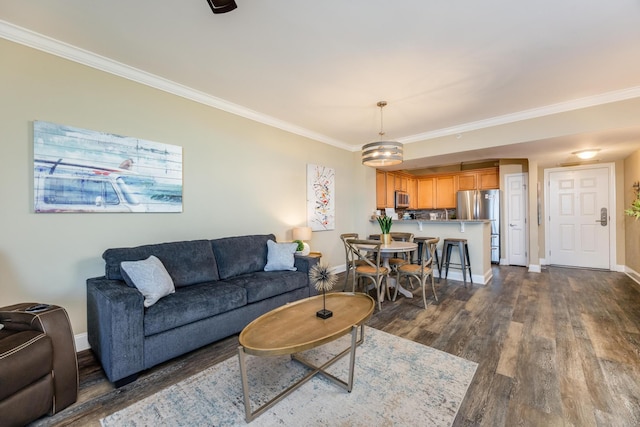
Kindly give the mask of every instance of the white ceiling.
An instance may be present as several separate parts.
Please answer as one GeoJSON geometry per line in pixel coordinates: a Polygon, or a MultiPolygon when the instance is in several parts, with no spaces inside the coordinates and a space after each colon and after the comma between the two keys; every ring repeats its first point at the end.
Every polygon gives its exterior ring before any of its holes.
{"type": "MultiPolygon", "coordinates": [[[[206,0],[121,0],[99,1],[73,0],[2,1],[0,5],[1,35],[11,39],[17,28],[34,32],[175,83],[206,98],[212,105],[356,152],[365,143],[378,139],[381,118],[376,102],[385,99],[384,126],[388,138],[409,142],[427,139],[435,135],[454,134],[460,129],[529,111],[548,114],[550,105],[581,105],[601,96],[640,97],[640,0],[540,0],[528,3],[509,0],[459,0],[439,1],[417,0],[236,0],[239,8],[227,14],[213,15],[206,0]]],[[[402,165],[410,168],[505,156],[539,158],[551,165],[569,161],[567,152],[584,147],[585,142],[610,145],[600,160],[616,160],[640,148],[640,120],[637,127],[579,134],[561,138],[469,152],[455,156],[438,156],[402,165]]]]}

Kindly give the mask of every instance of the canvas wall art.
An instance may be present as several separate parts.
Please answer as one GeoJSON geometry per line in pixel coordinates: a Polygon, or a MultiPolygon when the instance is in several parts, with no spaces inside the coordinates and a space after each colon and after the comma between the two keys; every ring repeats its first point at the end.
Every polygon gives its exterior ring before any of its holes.
{"type": "Polygon", "coordinates": [[[322,231],[335,229],[335,173],[334,169],[318,165],[308,164],[307,167],[307,225],[314,231],[322,231]]]}
{"type": "Polygon", "coordinates": [[[182,147],[129,137],[110,134],[41,121],[34,121],[34,210],[39,213],[60,212],[182,212],[182,147]]]}

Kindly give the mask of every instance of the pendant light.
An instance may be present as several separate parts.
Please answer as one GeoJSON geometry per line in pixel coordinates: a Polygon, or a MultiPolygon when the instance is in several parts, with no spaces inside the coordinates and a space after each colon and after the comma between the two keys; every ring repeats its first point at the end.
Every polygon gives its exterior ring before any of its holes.
{"type": "Polygon", "coordinates": [[[381,126],[379,134],[381,139],[382,140],[365,144],[362,148],[362,164],[366,166],[376,167],[396,165],[402,163],[403,159],[403,146],[401,143],[394,141],[384,141],[383,137],[385,133],[383,129],[383,107],[387,105],[387,101],[380,101],[376,104],[380,109],[380,114],[381,126]]]}

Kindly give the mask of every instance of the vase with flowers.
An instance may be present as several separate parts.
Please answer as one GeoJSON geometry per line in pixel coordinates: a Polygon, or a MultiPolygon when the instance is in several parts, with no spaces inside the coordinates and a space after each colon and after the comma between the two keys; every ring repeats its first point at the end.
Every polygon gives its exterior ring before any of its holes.
{"type": "Polygon", "coordinates": [[[382,244],[387,245],[391,242],[390,230],[392,223],[392,218],[389,216],[377,216],[377,220],[380,226],[381,232],[381,239],[382,244]]]}

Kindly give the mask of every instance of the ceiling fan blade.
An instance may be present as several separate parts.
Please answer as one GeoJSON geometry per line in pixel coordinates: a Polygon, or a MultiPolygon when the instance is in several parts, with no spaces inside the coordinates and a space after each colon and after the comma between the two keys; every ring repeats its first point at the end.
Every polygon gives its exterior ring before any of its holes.
{"type": "Polygon", "coordinates": [[[207,0],[214,14],[219,14],[229,12],[237,8],[237,6],[234,0],[207,0]]]}

